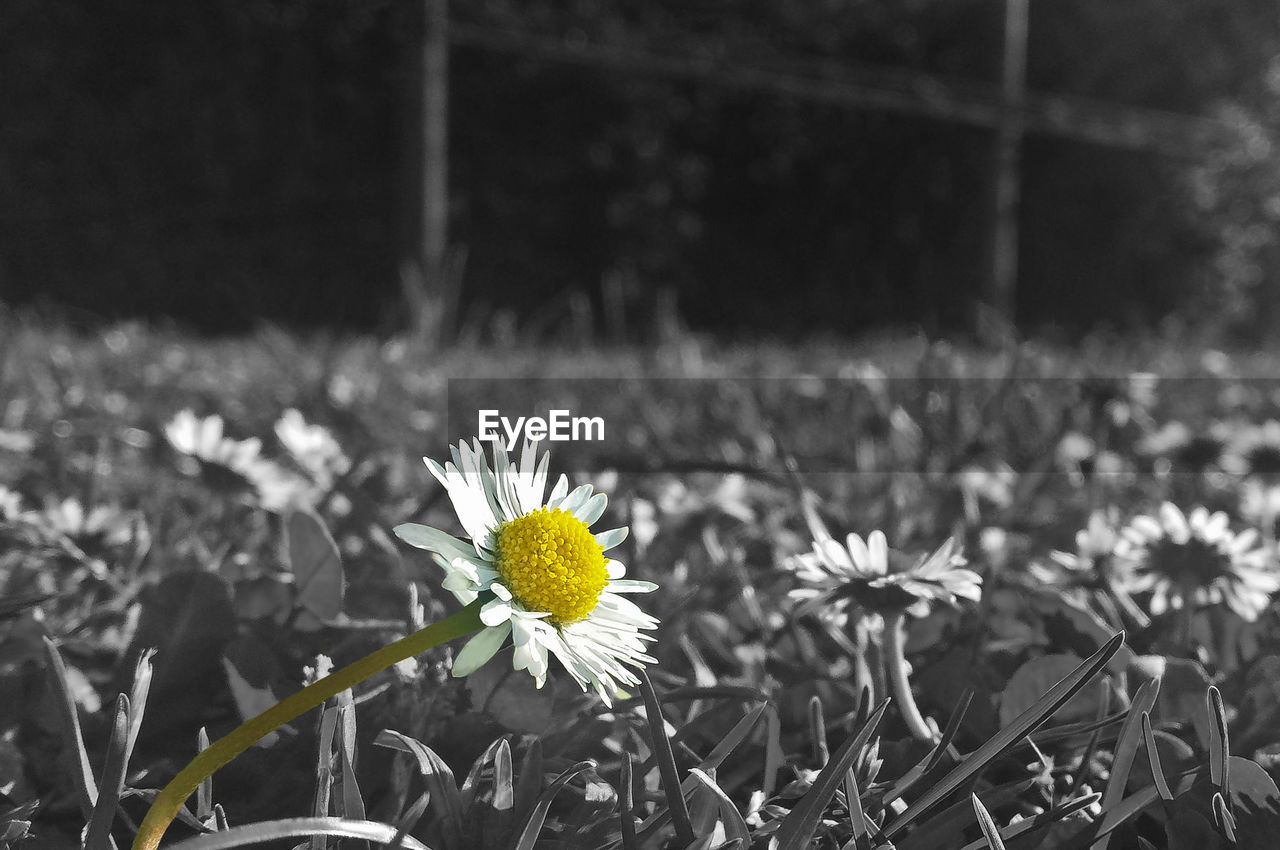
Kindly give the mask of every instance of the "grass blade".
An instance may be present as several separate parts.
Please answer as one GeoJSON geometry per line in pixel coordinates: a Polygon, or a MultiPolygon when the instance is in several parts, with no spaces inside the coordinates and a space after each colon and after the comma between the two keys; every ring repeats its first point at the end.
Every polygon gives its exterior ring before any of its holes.
{"type": "MultiPolygon", "coordinates": [[[[197,790],[197,804],[196,817],[203,822],[207,822],[213,816],[212,777],[208,777],[202,782],[197,790]]],[[[206,728],[203,726],[198,730],[197,743],[198,752],[207,749],[210,743],[206,728]]]]}
{"type": "Polygon", "coordinates": [[[900,814],[881,834],[888,840],[911,824],[915,818],[955,791],[984,768],[993,760],[1042,724],[1104,668],[1124,643],[1124,632],[1119,632],[1071,673],[1058,682],[1043,696],[989,740],[977,749],[900,814]]]}
{"type": "Polygon", "coordinates": [[[976,817],[990,850],[1005,850],[1005,845],[1000,835],[998,827],[991,815],[979,799],[976,794],[971,794],[971,801],[976,817]]]}
{"type": "MultiPolygon", "coordinates": [[[[1073,781],[1065,798],[1070,799],[1078,797],[1089,773],[1089,768],[1102,738],[1102,729],[1094,729],[1080,757],[1073,781]]],[[[1104,719],[1109,712],[1111,688],[1108,680],[1102,679],[1096,720],[1100,721],[1104,719]]]]}
{"type": "Polygon", "coordinates": [[[84,845],[86,850],[110,850],[116,846],[111,837],[111,828],[117,812],[127,767],[127,746],[129,730],[129,701],[127,695],[121,694],[117,696],[117,703],[112,732],[108,746],[98,796],[86,831],[84,845]]]}
{"type": "MultiPolygon", "coordinates": [[[[1076,799],[1060,807],[1010,825],[999,831],[1002,841],[1010,841],[1019,836],[1058,821],[1087,808],[1100,800],[1100,794],[1095,792],[1076,799]]],[[[961,850],[983,850],[990,845],[985,837],[962,846],[961,850]]]]}
{"type": "Polygon", "coordinates": [[[828,803],[836,791],[845,774],[873,734],[889,704],[889,699],[884,699],[858,733],[846,741],[818,775],[810,788],[785,818],[777,834],[777,850],[799,850],[807,848],[828,803]]]}
{"type": "Polygon", "coordinates": [[[1223,798],[1229,797],[1229,771],[1230,745],[1225,710],[1221,694],[1215,686],[1210,685],[1206,694],[1206,700],[1209,717],[1209,744],[1210,754],[1209,763],[1211,783],[1221,791],[1223,798]]]}
{"type": "MultiPolygon", "coordinates": [[[[1152,711],[1159,693],[1161,680],[1158,676],[1143,684],[1135,694],[1118,736],[1109,778],[1102,797],[1102,810],[1106,812],[1123,799],[1128,777],[1135,757],[1143,738],[1141,716],[1152,711]]],[[[1103,850],[1096,843],[1093,850],[1103,850]]]]}
{"type": "Polygon", "coordinates": [[[403,815],[397,825],[396,832],[391,841],[384,845],[385,850],[399,850],[409,832],[413,830],[425,812],[430,800],[430,790],[425,790],[403,815]]]}
{"type": "Polygon", "coordinates": [[[514,850],[532,850],[544,823],[552,801],[559,792],[573,777],[586,770],[596,768],[596,762],[589,760],[578,763],[563,771],[540,796],[533,810],[527,819],[514,846],[514,850]]]}
{"type": "Polygon", "coordinates": [[[1149,713],[1144,711],[1141,715],[1141,722],[1142,732],[1155,785],[1160,797],[1166,802],[1170,802],[1175,798],[1165,777],[1152,728],[1149,713]]]}
{"type": "Polygon", "coordinates": [[[65,730],[72,743],[72,752],[67,754],[71,763],[73,778],[82,815],[87,822],[92,817],[98,794],[97,786],[90,763],[79,722],[76,702],[67,685],[68,679],[65,664],[54,642],[49,637],[43,637],[49,674],[53,681],[54,689],[61,697],[57,702],[65,730]]]}
{"type": "Polygon", "coordinates": [[[127,738],[126,761],[131,757],[140,729],[153,676],[153,667],[151,660],[156,653],[155,648],[148,648],[141,652],[135,668],[135,673],[130,693],[130,725],[127,738]]]}
{"type": "Polygon", "coordinates": [[[844,786],[846,805],[850,820],[852,835],[855,840],[855,846],[861,848],[869,834],[865,813],[862,806],[860,796],[861,792],[858,786],[854,770],[851,768],[845,771],[844,786]]]}
{"type": "Polygon", "coordinates": [[[724,826],[727,841],[740,840],[744,846],[750,843],[750,833],[747,825],[736,805],[718,784],[704,771],[698,768],[692,768],[690,772],[692,776],[704,786],[719,802],[720,821],[724,826]]]}
{"type": "MultiPolygon", "coordinates": [[[[168,846],[167,850],[222,850],[294,837],[326,836],[340,838],[352,838],[384,843],[396,840],[397,829],[387,824],[330,817],[304,817],[261,822],[198,836],[168,846]]],[[[406,835],[400,838],[403,845],[413,850],[432,850],[416,839],[406,835]]]]}
{"type": "Polygon", "coordinates": [[[811,696],[808,705],[808,719],[814,759],[820,767],[826,764],[830,756],[821,699],[817,694],[811,696]]]}
{"type": "Polygon", "coordinates": [[[633,783],[631,754],[625,751],[622,755],[618,795],[618,800],[621,838],[623,850],[637,850],[638,846],[635,829],[635,823],[632,813],[634,804],[633,795],[633,783]]]}
{"type": "Polygon", "coordinates": [[[522,760],[519,778],[515,787],[514,798],[513,817],[521,818],[531,811],[542,788],[543,772],[542,744],[540,738],[534,738],[527,746],[522,760]]]}
{"type": "Polygon", "coordinates": [[[695,840],[689,813],[682,788],[671,745],[665,731],[665,721],[657,695],[646,673],[640,670],[640,686],[644,699],[647,720],[654,752],[676,835],[682,845],[688,845],[695,840]]]}
{"type": "Polygon", "coordinates": [[[339,756],[341,773],[342,809],[341,815],[345,818],[356,820],[366,820],[366,811],[362,795],[355,775],[356,741],[357,730],[354,699],[351,689],[338,694],[339,756]]]}
{"type": "Polygon", "coordinates": [[[431,806],[441,820],[447,846],[453,846],[462,833],[463,812],[459,793],[452,771],[434,751],[415,739],[392,730],[383,729],[374,741],[376,745],[404,751],[413,755],[431,793],[431,806]]]}

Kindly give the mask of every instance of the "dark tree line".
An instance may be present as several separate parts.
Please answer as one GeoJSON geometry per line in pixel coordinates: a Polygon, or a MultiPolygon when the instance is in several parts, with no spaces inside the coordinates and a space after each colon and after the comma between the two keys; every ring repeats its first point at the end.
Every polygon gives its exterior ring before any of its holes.
{"type": "MultiPolygon", "coordinates": [[[[421,25],[417,3],[363,0],[84,4],[64,0],[9,0],[0,17],[0,299],[15,303],[45,299],[96,316],[169,314],[210,330],[238,328],[262,316],[293,323],[372,327],[396,314],[401,261],[415,249],[416,57],[421,25]]],[[[983,281],[992,134],[948,121],[848,108],[743,88],[494,50],[481,37],[458,42],[452,50],[450,147],[452,241],[467,248],[459,321],[482,324],[497,311],[510,310],[517,324],[557,332],[575,296],[601,314],[610,298],[643,315],[665,287],[694,326],[802,333],[813,328],[851,330],[885,322],[920,321],[937,330],[963,327],[983,281]]],[[[1176,312],[1246,316],[1280,283],[1267,230],[1279,214],[1269,141],[1280,78],[1271,65],[1280,37],[1273,5],[1263,0],[1113,3],[1032,3],[1028,87],[1189,114],[1222,115],[1252,134],[1253,144],[1181,159],[1032,134],[1023,147],[1019,318],[1030,323],[1129,323],[1176,312]]],[[[677,0],[486,1],[452,4],[459,31],[533,34],[563,45],[585,44],[797,74],[835,73],[848,64],[951,80],[998,80],[1003,6],[999,0],[681,2],[677,0]]]]}

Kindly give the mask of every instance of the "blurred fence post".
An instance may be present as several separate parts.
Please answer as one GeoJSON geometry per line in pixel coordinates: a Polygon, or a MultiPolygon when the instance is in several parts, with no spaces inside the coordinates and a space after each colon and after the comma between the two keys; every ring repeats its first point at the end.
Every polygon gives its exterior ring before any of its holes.
{"type": "Polygon", "coordinates": [[[401,268],[402,283],[412,331],[431,344],[445,343],[451,340],[459,276],[456,262],[450,264],[448,254],[449,195],[448,178],[449,70],[448,0],[423,0],[420,95],[421,146],[420,227],[417,249],[417,268],[401,268]]]}
{"type": "Polygon", "coordinates": [[[1020,172],[1020,150],[1025,129],[1026,62],[1029,12],[1028,0],[1005,0],[1005,21],[1000,120],[996,133],[993,182],[994,199],[990,238],[990,264],[984,301],[1003,322],[1012,323],[1015,319],[1019,245],[1018,218],[1021,185],[1020,172]]]}

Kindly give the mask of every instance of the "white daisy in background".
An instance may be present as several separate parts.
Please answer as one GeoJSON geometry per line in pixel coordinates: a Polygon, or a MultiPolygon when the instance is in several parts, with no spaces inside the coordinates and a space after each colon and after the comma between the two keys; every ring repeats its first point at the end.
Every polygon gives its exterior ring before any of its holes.
{"type": "Polygon", "coordinates": [[[453,460],[444,466],[424,457],[429,470],[446,489],[469,541],[433,528],[408,522],[393,529],[405,543],[433,552],[446,573],[442,586],[465,605],[482,598],[481,620],[486,627],[469,641],[453,660],[453,676],[468,675],[491,658],[511,634],[514,646],[513,668],[530,672],[540,689],[546,682],[549,655],[554,655],[584,690],[590,685],[608,705],[622,686],[640,682],[627,667],[656,662],[645,653],[644,641],[654,639],[639,630],[655,628],[659,622],[622,595],[656,590],[654,583],[624,579],[625,566],[603,554],[623,541],[628,533],[625,526],[593,534],[588,528],[604,513],[608,497],[585,484],[571,491],[563,474],[545,499],[550,454],[538,461],[534,444],[526,442],[518,467],[495,441],[491,470],[478,441],[449,448],[453,460]]]}
{"type": "Polygon", "coordinates": [[[299,411],[292,408],[284,412],[274,427],[275,433],[282,444],[315,481],[318,486],[325,490],[330,490],[336,480],[350,470],[351,463],[331,433],[322,426],[308,423],[299,411]]]}
{"type": "MultiPolygon", "coordinates": [[[[937,729],[926,720],[917,707],[909,682],[910,666],[905,657],[905,614],[925,617],[934,601],[954,605],[961,599],[980,600],[982,577],[970,570],[952,538],[931,554],[914,557],[890,549],[882,531],[872,531],[866,538],[850,533],[843,544],[832,537],[807,496],[804,503],[806,518],[814,538],[812,551],[792,558],[786,563],[804,585],[791,591],[792,598],[801,600],[797,614],[816,613],[823,619],[843,626],[849,622],[851,612],[858,615],[853,622],[856,642],[876,638],[883,646],[883,672],[897,702],[898,709],[912,734],[920,740],[936,741],[937,729]]],[[[873,690],[873,699],[879,699],[874,686],[876,673],[865,663],[865,651],[855,657],[860,679],[873,690]]]]}
{"type": "Polygon", "coordinates": [[[1046,585],[1053,585],[1067,592],[1082,592],[1118,629],[1124,624],[1119,615],[1121,610],[1142,629],[1149,625],[1149,619],[1144,611],[1134,603],[1127,590],[1131,585],[1132,561],[1114,556],[1120,538],[1118,510],[1112,509],[1091,512],[1086,527],[1075,534],[1076,550],[1072,552],[1057,550],[1049,552],[1050,565],[1034,562],[1028,566],[1028,574],[1033,581],[1046,585]]]}
{"type": "Polygon", "coordinates": [[[225,436],[223,418],[216,414],[201,419],[188,409],[179,412],[164,428],[165,437],[176,452],[197,462],[200,474],[210,485],[231,491],[242,490],[247,484],[258,492],[260,506],[269,511],[280,513],[290,507],[310,504],[313,500],[308,482],[272,461],[261,457],[261,441],[256,438],[237,440],[225,436]]]}
{"type": "Polygon", "coordinates": [[[20,512],[21,499],[18,493],[0,485],[0,519],[7,520],[16,519],[20,512]]]}
{"type": "Polygon", "coordinates": [[[1251,424],[1233,432],[1227,441],[1222,463],[1225,470],[1236,474],[1256,476],[1271,480],[1280,477],[1280,422],[1272,419],[1260,425],[1251,424]]]}
{"type": "Polygon", "coordinates": [[[216,414],[201,418],[188,409],[179,412],[164,428],[165,438],[178,454],[198,460],[202,470],[212,466],[228,470],[247,480],[247,470],[260,461],[261,442],[256,438],[239,441],[224,436],[224,423],[222,417],[216,414]]]}
{"type": "Polygon", "coordinates": [[[939,601],[954,605],[961,598],[977,601],[981,598],[981,576],[965,567],[967,563],[951,538],[932,554],[915,558],[889,549],[885,535],[878,530],[870,533],[865,540],[857,534],[849,534],[843,545],[821,528],[814,541],[812,551],[797,556],[788,563],[804,586],[791,591],[791,597],[802,600],[800,614],[822,609],[828,612],[842,612],[852,604],[870,612],[885,614],[900,609],[918,617],[925,616],[932,602],[939,601]]]}
{"type": "Polygon", "coordinates": [[[1151,592],[1148,608],[1153,615],[1223,603],[1251,623],[1268,607],[1271,594],[1280,589],[1280,573],[1276,569],[1274,552],[1260,544],[1258,533],[1253,528],[1239,533],[1231,532],[1226,514],[1197,507],[1187,514],[1170,502],[1163,503],[1156,516],[1137,516],[1122,530],[1114,554],[1131,568],[1126,589],[1131,593],[1151,592]]]}

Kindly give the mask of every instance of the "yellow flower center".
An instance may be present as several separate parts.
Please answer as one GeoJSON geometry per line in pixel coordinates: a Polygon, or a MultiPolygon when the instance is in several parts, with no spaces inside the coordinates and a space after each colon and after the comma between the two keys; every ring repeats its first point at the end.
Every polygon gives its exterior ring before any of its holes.
{"type": "Polygon", "coordinates": [[[497,569],[514,596],[527,610],[550,613],[550,621],[557,626],[585,618],[593,610],[608,579],[603,549],[583,522],[567,511],[544,507],[504,524],[497,533],[497,569]]]}

